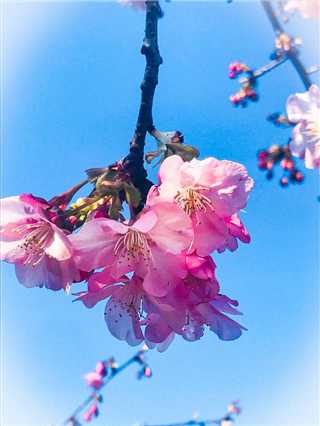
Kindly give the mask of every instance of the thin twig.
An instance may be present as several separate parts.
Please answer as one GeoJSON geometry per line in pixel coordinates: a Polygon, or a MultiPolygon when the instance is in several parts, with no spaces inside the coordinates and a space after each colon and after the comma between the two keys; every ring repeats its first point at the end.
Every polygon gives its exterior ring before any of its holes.
{"type": "MultiPolygon", "coordinates": [[[[286,54],[288,58],[292,63],[299,75],[307,91],[312,84],[306,71],[300,60],[298,58],[296,53],[291,49],[286,54]]],[[[272,25],[275,32],[283,33],[283,30],[271,6],[270,1],[266,0],[262,0],[261,2],[268,17],[272,25]]]]}
{"type": "Polygon", "coordinates": [[[282,57],[278,59],[273,61],[267,65],[254,72],[254,77],[257,78],[258,78],[264,75],[280,65],[288,59],[288,56],[284,55],[282,57]]]}

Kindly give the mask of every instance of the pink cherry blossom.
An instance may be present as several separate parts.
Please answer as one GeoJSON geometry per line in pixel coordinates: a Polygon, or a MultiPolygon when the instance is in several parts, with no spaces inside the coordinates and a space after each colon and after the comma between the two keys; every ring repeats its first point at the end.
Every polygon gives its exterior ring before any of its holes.
{"type": "Polygon", "coordinates": [[[117,280],[112,277],[110,273],[110,269],[105,268],[102,272],[93,274],[90,278],[88,284],[88,291],[77,293],[77,301],[82,301],[86,306],[90,308],[100,301],[110,297],[105,309],[105,320],[109,330],[113,336],[121,340],[125,340],[130,346],[135,346],[141,343],[144,337],[140,326],[146,325],[141,319],[151,313],[161,313],[172,328],[171,330],[180,331],[184,323],[185,313],[181,310],[179,301],[176,295],[168,295],[164,298],[155,297],[147,293],[144,289],[142,280],[135,273],[131,279],[125,276],[117,280]]]}
{"type": "Polygon", "coordinates": [[[304,159],[305,165],[308,169],[318,168],[320,172],[320,90],[316,85],[312,85],[309,89],[309,91],[304,93],[297,93],[289,97],[286,105],[288,117],[290,121],[297,124],[294,128],[291,134],[290,150],[294,156],[304,159]]]}
{"type": "Polygon", "coordinates": [[[73,261],[73,248],[68,236],[51,221],[51,217],[48,212],[49,205],[43,200],[28,194],[10,197],[1,200],[2,221],[1,226],[1,259],[7,262],[15,264],[17,278],[26,287],[45,286],[50,289],[55,290],[65,289],[68,294],[72,281],[79,281],[80,275],[73,261]]]}
{"type": "Polygon", "coordinates": [[[195,235],[194,240],[189,252],[196,251],[199,256],[206,256],[228,243],[230,224],[230,217],[246,206],[248,196],[253,186],[253,181],[248,175],[245,167],[237,163],[224,160],[220,161],[211,157],[201,161],[194,159],[190,162],[185,162],[178,156],[171,156],[163,162],[158,174],[160,185],[156,188],[152,188],[148,196],[147,204],[152,205],[165,201],[176,204],[191,217],[195,235]]]}
{"type": "Polygon", "coordinates": [[[146,8],[145,1],[143,0],[118,0],[118,1],[121,5],[122,6],[131,6],[135,11],[140,12],[144,11],[146,8]]]}
{"type": "Polygon", "coordinates": [[[103,382],[102,376],[98,373],[96,371],[94,372],[90,372],[83,376],[83,377],[87,382],[88,386],[91,387],[96,390],[100,388],[102,386],[103,382]]]}
{"type": "Polygon", "coordinates": [[[320,20],[320,3],[318,0],[314,1],[302,0],[304,1],[288,1],[284,8],[285,11],[290,13],[291,14],[295,12],[295,10],[298,10],[304,18],[308,19],[312,19],[319,22],[320,20]]]}
{"type": "Polygon", "coordinates": [[[169,203],[160,203],[150,208],[146,209],[134,223],[130,225],[105,218],[94,219],[86,224],[77,234],[70,236],[75,248],[75,259],[78,266],[87,271],[105,267],[111,269],[111,276],[115,279],[133,271],[140,277],[144,279],[143,286],[148,293],[157,296],[164,296],[169,290],[168,282],[173,286],[187,275],[185,263],[177,255],[189,247],[193,237],[192,225],[188,216],[177,207],[169,203]]]}

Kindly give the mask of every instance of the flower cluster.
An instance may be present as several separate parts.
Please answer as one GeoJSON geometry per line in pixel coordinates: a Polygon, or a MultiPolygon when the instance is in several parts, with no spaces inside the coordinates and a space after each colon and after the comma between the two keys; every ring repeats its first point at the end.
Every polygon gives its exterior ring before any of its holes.
{"type": "Polygon", "coordinates": [[[242,63],[238,62],[234,62],[229,65],[229,77],[233,79],[244,73],[246,73],[244,77],[240,79],[241,87],[239,91],[235,94],[230,96],[229,98],[232,104],[235,106],[247,107],[249,101],[256,102],[258,99],[258,94],[255,89],[257,85],[257,80],[253,71],[253,70],[246,65],[242,63]]]}
{"type": "Polygon", "coordinates": [[[288,98],[286,107],[289,120],[296,125],[292,131],[291,135],[290,150],[293,155],[304,160],[306,168],[311,169],[318,168],[320,172],[320,90],[316,85],[312,85],[306,93],[297,93],[288,98]]]}
{"type": "MultiPolygon", "coordinates": [[[[111,334],[133,346],[145,341],[149,348],[157,347],[159,351],[165,350],[177,334],[189,341],[200,340],[206,325],[223,340],[233,340],[240,336],[244,328],[225,314],[238,315],[237,302],[222,294],[215,273],[216,266],[210,255],[214,252],[233,251],[238,248],[238,240],[248,244],[250,238],[238,215],[246,205],[253,183],[243,165],[226,160],[220,161],[211,157],[201,161],[194,159],[185,162],[180,155],[171,155],[163,161],[158,174],[159,184],[150,188],[144,209],[136,216],[133,209],[141,203],[138,191],[126,182],[105,180],[114,176],[110,168],[101,170],[99,179],[92,170],[88,173],[95,182],[95,195],[72,204],[70,209],[66,210],[70,192],[54,198],[49,202],[27,194],[2,200],[2,259],[15,264],[18,280],[27,287],[44,286],[53,290],[63,289],[68,293],[72,283],[87,280],[88,286],[86,291],[76,293],[77,299],[90,309],[99,301],[107,299],[105,310],[105,320],[111,334]],[[120,212],[124,198],[129,203],[132,219],[126,220],[120,212]],[[71,233],[81,225],[79,232],[71,233]]],[[[96,365],[96,371],[85,376],[89,384],[97,390],[101,387],[107,364],[96,365]]],[[[140,376],[150,376],[149,367],[141,363],[140,376]]],[[[96,410],[94,406],[87,417],[95,416],[96,410]]]]}
{"type": "Polygon", "coordinates": [[[244,72],[249,72],[252,70],[249,68],[244,64],[237,61],[230,64],[229,65],[229,77],[231,78],[235,78],[244,72]]]}
{"type": "Polygon", "coordinates": [[[302,46],[302,40],[299,38],[294,38],[285,33],[281,31],[277,31],[277,36],[275,40],[275,57],[272,57],[272,59],[276,59],[280,57],[285,56],[288,52],[293,50],[296,46],[302,46]]]}
{"type": "Polygon", "coordinates": [[[261,150],[258,154],[258,164],[260,169],[267,171],[266,179],[272,179],[274,175],[274,169],[275,165],[280,164],[283,174],[280,179],[280,185],[284,187],[288,186],[289,182],[294,183],[300,183],[303,181],[304,177],[303,173],[297,169],[294,159],[292,157],[290,150],[289,145],[280,146],[276,145],[272,145],[271,147],[265,150],[261,150]]]}
{"type": "Polygon", "coordinates": [[[181,157],[174,155],[164,161],[159,172],[159,184],[150,189],[145,209],[136,219],[121,223],[105,218],[100,218],[87,222],[79,232],[70,237],[74,247],[75,264],[88,272],[94,269],[104,269],[91,275],[88,281],[88,290],[76,295],[89,309],[101,300],[108,299],[105,310],[105,319],[111,334],[121,340],[125,340],[131,345],[137,345],[144,340],[150,348],[157,346],[159,351],[165,350],[177,333],[189,341],[198,340],[203,334],[203,327],[207,324],[222,340],[231,340],[240,336],[243,328],[224,313],[239,315],[239,311],[234,308],[238,303],[221,294],[215,275],[215,265],[210,255],[214,251],[235,250],[238,246],[237,239],[248,243],[250,238],[237,213],[244,207],[253,184],[244,167],[236,163],[209,158],[201,161],[194,159],[190,162],[184,162],[181,157]]]}

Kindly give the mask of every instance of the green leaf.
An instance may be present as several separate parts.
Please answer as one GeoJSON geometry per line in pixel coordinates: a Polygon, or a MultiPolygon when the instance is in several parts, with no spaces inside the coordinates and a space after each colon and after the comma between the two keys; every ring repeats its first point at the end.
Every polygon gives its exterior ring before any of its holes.
{"type": "Polygon", "coordinates": [[[128,204],[134,206],[132,207],[137,207],[140,203],[141,199],[141,195],[139,191],[139,190],[132,186],[126,185],[125,186],[126,199],[128,204]]]}

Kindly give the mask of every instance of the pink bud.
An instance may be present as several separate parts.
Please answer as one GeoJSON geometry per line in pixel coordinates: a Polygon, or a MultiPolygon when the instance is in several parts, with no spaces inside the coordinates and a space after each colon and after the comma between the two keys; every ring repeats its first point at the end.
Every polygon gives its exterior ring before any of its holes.
{"type": "Polygon", "coordinates": [[[92,416],[93,415],[97,416],[98,415],[98,411],[97,404],[95,403],[90,407],[89,412],[92,416]]]}
{"type": "Polygon", "coordinates": [[[151,377],[152,371],[151,373],[151,369],[147,366],[146,368],[145,366],[144,372],[144,376],[147,377],[151,377]]]}
{"type": "Polygon", "coordinates": [[[266,165],[266,167],[268,170],[272,170],[273,166],[273,162],[269,160],[266,165]]]}
{"type": "Polygon", "coordinates": [[[102,362],[98,362],[95,367],[95,371],[99,374],[103,376],[106,376],[106,370],[104,364],[102,362]]]}
{"type": "Polygon", "coordinates": [[[287,186],[288,184],[288,179],[286,177],[282,177],[280,181],[281,186],[287,186]]]}
{"type": "Polygon", "coordinates": [[[89,421],[91,420],[91,414],[88,412],[83,415],[84,420],[89,421]]]}
{"type": "Polygon", "coordinates": [[[304,177],[302,173],[300,172],[296,172],[296,173],[295,177],[298,182],[302,182],[304,177]]]}

